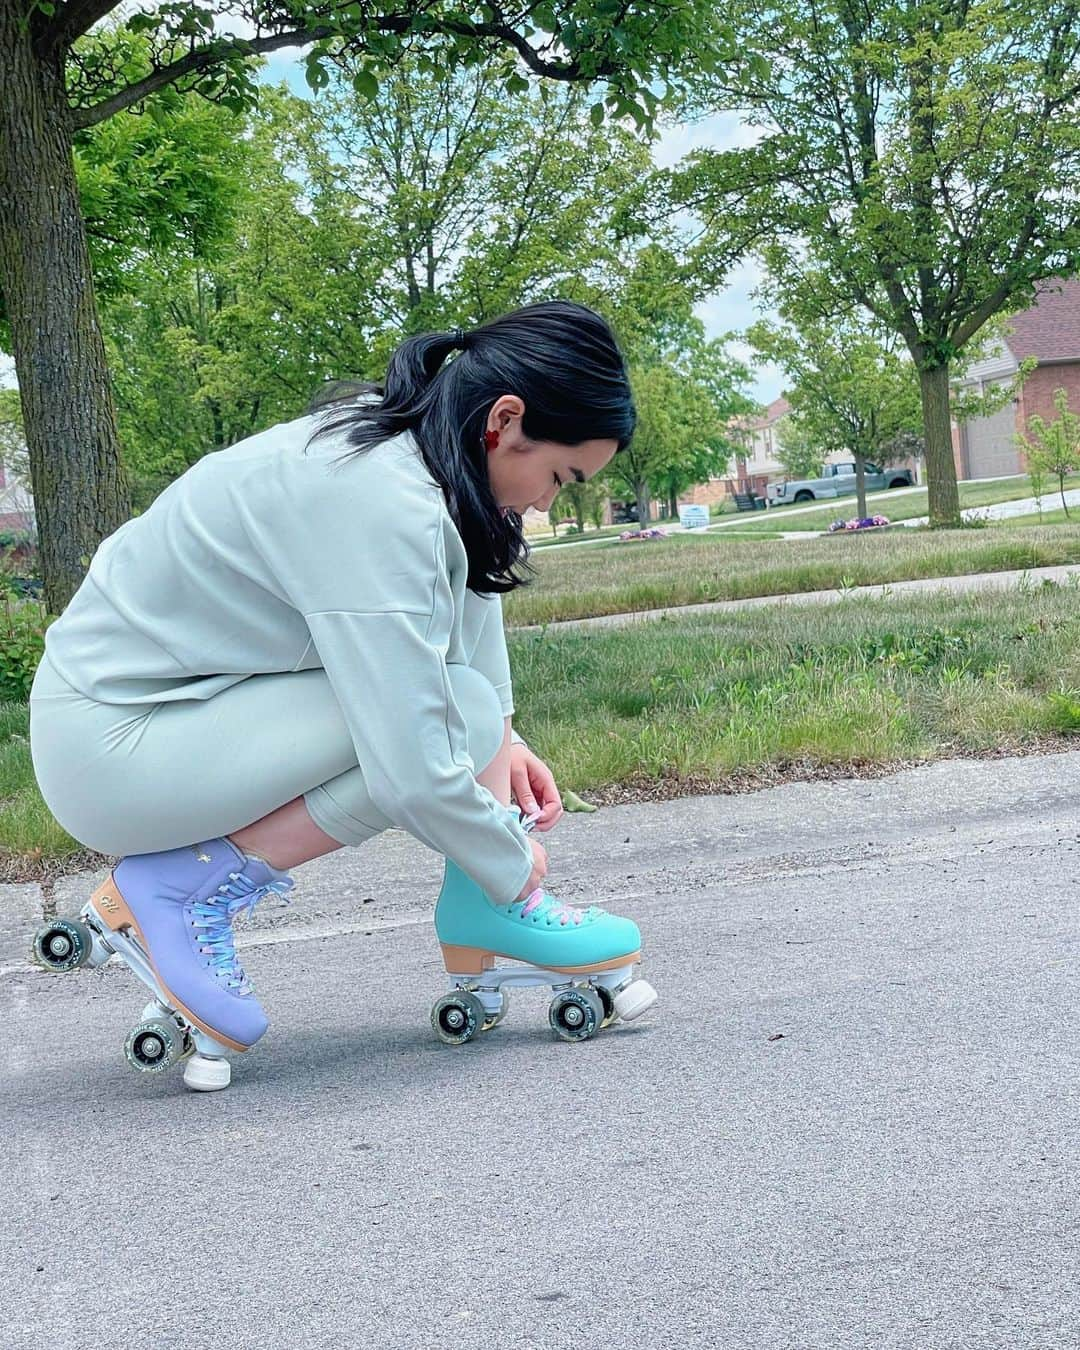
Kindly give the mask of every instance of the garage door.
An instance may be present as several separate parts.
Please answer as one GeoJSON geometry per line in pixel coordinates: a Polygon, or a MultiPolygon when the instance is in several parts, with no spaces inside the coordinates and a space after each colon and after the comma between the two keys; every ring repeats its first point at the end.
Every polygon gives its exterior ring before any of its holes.
{"type": "Polygon", "coordinates": [[[1020,456],[1014,440],[1016,425],[1015,408],[1010,400],[1005,406],[992,416],[973,419],[966,424],[968,473],[974,479],[1023,473],[1020,456]]]}

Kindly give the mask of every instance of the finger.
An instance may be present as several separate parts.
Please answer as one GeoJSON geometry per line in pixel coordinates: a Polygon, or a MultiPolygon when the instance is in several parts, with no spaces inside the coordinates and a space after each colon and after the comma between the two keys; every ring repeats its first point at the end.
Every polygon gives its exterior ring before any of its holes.
{"type": "Polygon", "coordinates": [[[535,815],[540,808],[537,803],[533,788],[526,771],[522,768],[511,773],[511,787],[513,796],[519,806],[526,815],[535,815]]]}

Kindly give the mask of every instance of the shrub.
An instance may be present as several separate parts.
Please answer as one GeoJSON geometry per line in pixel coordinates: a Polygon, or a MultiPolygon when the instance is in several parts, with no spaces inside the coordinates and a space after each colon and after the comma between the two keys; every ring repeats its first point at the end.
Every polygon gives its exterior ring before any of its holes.
{"type": "Polygon", "coordinates": [[[0,701],[26,702],[44,650],[44,633],[55,616],[47,615],[44,605],[32,600],[23,601],[13,600],[10,593],[5,593],[0,611],[0,701]]]}

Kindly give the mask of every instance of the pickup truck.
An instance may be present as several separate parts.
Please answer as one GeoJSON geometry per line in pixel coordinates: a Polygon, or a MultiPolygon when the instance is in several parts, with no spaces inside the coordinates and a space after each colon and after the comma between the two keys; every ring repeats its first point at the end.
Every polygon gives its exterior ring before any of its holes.
{"type": "MultiPolygon", "coordinates": [[[[767,484],[768,506],[806,502],[856,493],[856,464],[852,461],[824,465],[821,478],[767,484]]],[[[911,486],[915,483],[911,470],[898,468],[885,471],[870,463],[865,464],[865,487],[867,492],[911,486]]]]}

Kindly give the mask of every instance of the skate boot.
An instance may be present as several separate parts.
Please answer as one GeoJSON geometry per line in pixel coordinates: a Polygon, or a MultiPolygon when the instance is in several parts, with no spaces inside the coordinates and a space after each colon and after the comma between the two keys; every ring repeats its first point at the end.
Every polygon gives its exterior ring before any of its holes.
{"type": "MultiPolygon", "coordinates": [[[[540,887],[510,904],[497,905],[454,863],[447,858],[443,885],[436,905],[435,924],[452,989],[432,1009],[432,1025],[440,1040],[459,1045],[500,1022],[509,1008],[509,987],[548,986],[556,991],[549,1008],[549,1023],[555,1035],[564,1040],[585,1040],[616,1020],[632,1021],[655,1003],[658,995],[646,981],[634,978],[634,967],[640,958],[640,933],[635,923],[593,906],[583,909],[565,905],[540,887]],[[499,957],[523,963],[517,966],[495,966],[499,957]]],[[[537,816],[521,818],[517,806],[504,808],[509,818],[531,832],[537,816]]]]}
{"type": "Polygon", "coordinates": [[[59,919],[37,932],[33,953],[38,962],[54,972],[101,965],[116,953],[154,995],[124,1046],[127,1060],[138,1071],[161,1072],[186,1058],[185,1083],[198,1091],[226,1087],[232,1074],[225,1052],[248,1050],[266,1030],[267,1019],[236,956],[232,922],[270,892],[283,894],[295,885],[291,878],[259,858],[246,855],[224,837],[172,850],[124,857],[83,908],[78,919],[59,919]]]}

